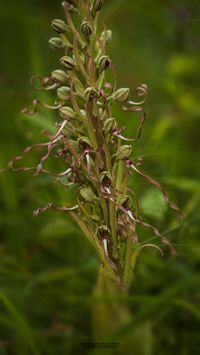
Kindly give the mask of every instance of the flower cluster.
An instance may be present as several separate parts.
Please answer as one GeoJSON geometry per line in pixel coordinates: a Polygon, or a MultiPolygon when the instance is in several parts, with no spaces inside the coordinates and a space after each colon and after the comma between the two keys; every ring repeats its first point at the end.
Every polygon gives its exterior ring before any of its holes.
{"type": "Polygon", "coordinates": [[[124,287],[128,287],[131,279],[131,269],[133,265],[135,256],[134,251],[147,246],[153,246],[162,251],[157,245],[149,244],[140,244],[137,229],[138,225],[151,229],[154,234],[174,251],[169,242],[155,227],[143,221],[139,214],[138,202],[134,192],[128,186],[129,177],[132,172],[141,176],[160,190],[169,206],[179,212],[178,207],[170,200],[168,195],[157,181],[147,175],[140,169],[141,161],[135,161],[131,160],[132,146],[129,142],[136,141],[141,137],[143,127],[146,117],[143,106],[147,96],[147,85],[143,84],[137,88],[136,93],[138,100],[131,100],[129,88],[117,88],[114,67],[111,59],[107,54],[107,47],[112,39],[112,32],[104,28],[103,32],[99,31],[98,24],[99,13],[103,5],[102,0],[69,0],[62,3],[66,20],[54,19],[50,25],[57,35],[48,41],[51,48],[60,52],[59,67],[47,77],[33,76],[32,83],[37,90],[56,92],[56,99],[51,106],[34,99],[32,111],[25,108],[22,113],[32,115],[42,106],[57,112],[57,118],[54,135],[50,134],[47,142],[33,145],[25,149],[22,155],[14,158],[9,164],[9,169],[13,171],[26,171],[33,170],[36,175],[45,174],[54,175],[57,183],[66,190],[69,186],[74,188],[76,206],[58,206],[52,203],[35,211],[34,215],[44,212],[51,208],[67,213],[77,222],[84,234],[96,250],[102,264],[108,274],[124,287]],[[117,104],[124,112],[128,111],[133,113],[134,118],[139,118],[139,126],[134,138],[128,138],[123,135],[123,128],[119,127],[115,118],[112,114],[112,107],[117,104]],[[36,167],[14,167],[14,162],[20,160],[34,148],[41,148],[46,150],[36,167]],[[45,170],[45,163],[52,154],[63,161],[63,171],[58,173],[45,170]],[[106,73],[109,69],[112,73],[113,82],[106,82],[106,73]]]}

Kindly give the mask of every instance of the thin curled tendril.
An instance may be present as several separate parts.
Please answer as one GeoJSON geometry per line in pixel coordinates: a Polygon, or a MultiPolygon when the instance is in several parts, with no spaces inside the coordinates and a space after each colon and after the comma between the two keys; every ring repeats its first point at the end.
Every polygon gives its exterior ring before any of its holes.
{"type": "Polygon", "coordinates": [[[136,137],[132,139],[132,141],[136,141],[139,140],[142,134],[142,132],[143,126],[146,120],[146,114],[143,108],[141,107],[130,107],[124,106],[121,108],[125,111],[134,112],[141,112],[142,114],[140,118],[140,121],[136,136],[136,137]]]}
{"type": "Polygon", "coordinates": [[[144,104],[146,100],[148,93],[148,88],[146,84],[142,84],[142,85],[136,88],[136,94],[141,97],[144,97],[144,99],[138,102],[133,101],[131,100],[127,101],[128,104],[138,106],[144,104]]]}
{"type": "Polygon", "coordinates": [[[52,149],[56,146],[58,141],[64,137],[62,133],[62,132],[66,125],[68,121],[64,120],[61,125],[57,131],[54,135],[50,137],[50,141],[48,142],[42,143],[38,143],[25,148],[21,155],[13,157],[12,160],[8,163],[7,168],[3,169],[0,170],[0,174],[1,173],[7,170],[18,172],[21,171],[30,171],[25,168],[14,168],[13,165],[14,161],[18,161],[23,159],[25,155],[27,155],[32,149],[36,148],[40,148],[47,147],[48,151],[46,155],[40,161],[39,165],[35,168],[29,168],[32,170],[36,169],[36,174],[34,175],[39,175],[40,172],[44,172],[43,165],[44,163],[48,158],[52,149]]]}
{"type": "Polygon", "coordinates": [[[30,81],[31,85],[34,89],[34,90],[39,91],[47,91],[56,89],[59,85],[59,84],[54,81],[51,77],[46,77],[44,78],[37,74],[33,76],[30,81]],[[35,80],[39,80],[40,84],[40,87],[35,86],[34,83],[35,80]]]}
{"type": "Polygon", "coordinates": [[[34,99],[32,102],[33,106],[33,110],[29,110],[26,106],[21,112],[21,113],[29,116],[32,116],[38,112],[39,106],[42,106],[48,109],[52,110],[56,110],[62,107],[63,104],[59,102],[60,103],[56,102],[55,101],[54,105],[50,105],[45,103],[43,103],[39,100],[38,99],[34,99]]]}
{"type": "MultiPolygon", "coordinates": [[[[107,30],[104,26],[104,36],[96,39],[97,43],[96,53],[91,50],[93,42],[86,41],[81,33],[80,28],[76,29],[76,23],[71,15],[70,8],[72,2],[68,0],[63,5],[67,24],[71,30],[70,43],[65,35],[60,35],[66,45],[65,55],[72,56],[76,64],[71,71],[66,70],[66,78],[68,88],[67,95],[50,105],[37,99],[33,100],[31,109],[25,108],[21,112],[31,117],[42,107],[55,111],[64,106],[66,102],[70,101],[70,108],[75,114],[72,120],[63,116],[57,124],[55,135],[48,134],[48,142],[35,144],[24,149],[21,155],[14,157],[9,163],[6,169],[0,170],[0,172],[9,170],[16,172],[34,171],[36,175],[45,174],[55,177],[54,182],[60,184],[65,188],[76,185],[75,197],[83,184],[92,189],[98,197],[95,201],[94,213],[89,214],[84,205],[84,201],[78,202],[78,198],[75,206],[69,207],[49,203],[45,206],[33,211],[34,217],[51,209],[67,213],[81,226],[95,214],[104,218],[104,222],[109,228],[114,225],[110,219],[114,214],[114,223],[119,230],[131,233],[132,243],[137,243],[139,239],[135,228],[139,225],[149,229],[166,245],[171,248],[173,255],[175,250],[167,239],[152,225],[143,221],[139,214],[138,200],[133,191],[127,187],[131,168],[160,190],[169,206],[181,214],[179,208],[170,200],[169,196],[158,182],[141,171],[137,168],[141,161],[136,162],[126,159],[122,162],[124,173],[124,183],[116,184],[118,169],[115,151],[121,146],[121,141],[133,142],[140,139],[146,119],[146,114],[142,106],[145,102],[148,94],[148,85],[143,84],[136,88],[136,99],[132,100],[128,98],[120,103],[123,98],[115,98],[123,111],[134,113],[139,123],[133,138],[122,136],[123,128],[117,128],[117,123],[112,115],[112,104],[115,99],[114,93],[117,89],[116,72],[111,59],[109,59],[109,67],[112,72],[111,83],[105,81],[104,73],[99,70],[99,60],[102,55],[106,55],[107,30]],[[36,167],[15,167],[14,162],[22,160],[34,148],[41,148],[45,151],[36,167]],[[44,165],[51,155],[64,160],[64,171],[56,173],[44,169],[44,165]],[[126,208],[117,201],[119,197],[127,192],[132,193],[136,202],[132,213],[131,208],[126,208]],[[80,148],[76,141],[82,136],[86,136],[91,144],[86,148],[80,148]],[[109,171],[111,184],[102,183],[100,177],[104,170],[109,171]],[[108,134],[104,128],[104,123],[109,117],[114,123],[110,129],[108,122],[108,134]],[[94,89],[94,93],[87,98],[87,88],[94,89]],[[119,191],[122,185],[125,191],[119,191]],[[69,123],[68,130],[66,124],[69,123]]],[[[102,221],[98,220],[97,223],[93,221],[82,229],[85,234],[92,234],[92,244],[99,250],[104,264],[108,260],[111,267],[116,273],[118,284],[121,284],[118,267],[125,260],[119,260],[115,263],[114,255],[120,255],[115,247],[115,239],[111,240],[109,244],[103,247],[94,232],[93,228],[102,221]],[[112,253],[112,248],[117,253],[112,253]]],[[[53,73],[46,77],[36,75],[31,78],[31,85],[38,91],[47,91],[56,89],[63,84],[53,77],[53,73]]],[[[82,2],[85,9],[84,16],[93,23],[90,0],[86,0],[82,2]]],[[[159,246],[149,243],[140,246],[140,250],[146,247],[155,247],[162,253],[159,246]]],[[[118,244],[120,233],[116,237],[118,244]]],[[[95,35],[97,29],[93,28],[95,35]]]]}
{"type": "Polygon", "coordinates": [[[78,205],[76,205],[72,207],[59,206],[52,203],[48,203],[45,207],[38,208],[37,210],[33,211],[33,215],[35,216],[39,216],[38,215],[45,212],[50,209],[53,209],[64,212],[68,212],[76,210],[79,208],[78,205]]]}
{"type": "MultiPolygon", "coordinates": [[[[140,218],[135,218],[133,215],[133,214],[130,209],[127,209],[122,206],[111,197],[107,194],[106,193],[104,197],[110,201],[117,206],[119,210],[120,210],[127,216],[129,220],[131,220],[135,223],[143,226],[144,227],[152,230],[156,236],[160,238],[162,242],[170,248],[172,252],[172,255],[176,255],[176,251],[167,238],[166,238],[161,234],[157,228],[150,224],[145,222],[140,218]]],[[[128,223],[128,220],[127,221],[128,223]]]]}

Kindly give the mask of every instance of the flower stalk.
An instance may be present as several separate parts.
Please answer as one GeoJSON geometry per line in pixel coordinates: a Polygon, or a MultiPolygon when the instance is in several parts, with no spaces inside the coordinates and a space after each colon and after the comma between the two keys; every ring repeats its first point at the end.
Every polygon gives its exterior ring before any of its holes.
{"type": "Polygon", "coordinates": [[[112,32],[104,28],[103,33],[98,20],[103,4],[102,0],[75,0],[62,2],[66,19],[54,19],[51,24],[56,36],[49,40],[50,47],[62,53],[58,60],[59,67],[48,76],[44,78],[38,76],[32,77],[32,84],[38,81],[36,90],[54,92],[55,101],[51,104],[43,103],[36,99],[33,102],[33,109],[24,108],[23,113],[27,115],[33,115],[42,107],[56,112],[58,121],[55,125],[55,134],[49,133],[49,141],[35,144],[25,149],[22,155],[13,158],[6,168],[12,171],[34,171],[36,175],[46,174],[55,177],[55,182],[60,184],[60,188],[73,187],[76,200],[76,206],[58,206],[53,203],[48,203],[46,207],[41,207],[34,212],[35,216],[46,211],[51,208],[66,213],[76,221],[85,236],[93,246],[100,260],[101,267],[106,275],[116,284],[118,288],[127,291],[130,287],[136,255],[146,246],[158,248],[158,245],[141,244],[137,229],[138,225],[150,229],[160,242],[174,251],[168,240],[161,235],[157,228],[143,221],[138,212],[138,201],[130,207],[130,200],[129,177],[131,173],[141,176],[160,190],[169,206],[180,214],[179,208],[174,204],[158,182],[138,168],[138,164],[131,160],[132,146],[129,142],[138,140],[141,136],[146,117],[143,107],[147,96],[147,85],[143,84],[135,90],[138,100],[131,99],[131,93],[129,88],[117,88],[113,64],[107,53],[107,47],[112,38],[112,32]],[[117,104],[125,112],[131,112],[135,119],[139,113],[140,118],[138,129],[134,138],[123,137],[122,131],[112,113],[112,107],[117,104]],[[33,149],[47,149],[36,167],[14,167],[15,163],[20,160],[33,149]],[[58,173],[47,171],[44,166],[51,155],[63,161],[63,171],[58,173]],[[113,83],[107,82],[106,75],[107,70],[113,74],[113,83]],[[66,179],[63,184],[62,177],[66,179]]]}

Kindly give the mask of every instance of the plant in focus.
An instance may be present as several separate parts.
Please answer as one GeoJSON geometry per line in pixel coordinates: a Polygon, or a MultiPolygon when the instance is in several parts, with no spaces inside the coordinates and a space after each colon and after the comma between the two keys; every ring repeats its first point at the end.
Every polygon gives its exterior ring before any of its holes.
{"type": "Polygon", "coordinates": [[[141,136],[146,117],[143,107],[147,96],[148,86],[143,84],[135,90],[139,100],[131,99],[130,88],[117,88],[115,73],[111,59],[107,54],[107,47],[112,39],[112,32],[105,28],[99,28],[98,22],[99,14],[103,4],[102,0],[69,0],[62,3],[65,15],[65,20],[56,19],[50,24],[57,35],[49,40],[49,44],[52,49],[61,52],[58,68],[46,77],[34,76],[31,81],[34,86],[37,80],[37,90],[52,92],[55,97],[51,105],[44,103],[37,99],[33,100],[33,110],[24,109],[23,114],[32,115],[42,106],[57,113],[57,119],[54,134],[44,132],[49,137],[47,141],[27,147],[20,156],[15,156],[8,165],[7,169],[18,172],[33,171],[37,177],[42,174],[52,176],[61,189],[73,189],[76,203],[72,206],[67,205],[61,206],[51,202],[33,212],[35,216],[50,209],[54,209],[67,214],[76,221],[85,236],[93,246],[100,261],[100,274],[96,290],[97,294],[100,286],[106,292],[125,293],[129,290],[137,257],[142,249],[149,247],[154,247],[163,253],[161,245],[169,247],[172,253],[176,253],[169,241],[160,233],[158,229],[142,219],[139,212],[139,203],[135,193],[129,185],[129,178],[131,174],[137,174],[161,191],[166,202],[170,207],[180,214],[178,207],[171,201],[168,195],[157,181],[142,171],[141,166],[141,159],[132,158],[132,147],[131,142],[136,142],[141,136]],[[126,138],[123,132],[124,128],[120,127],[112,113],[112,109],[115,105],[119,105],[123,113],[132,112],[134,120],[139,118],[139,126],[134,138],[126,138]],[[45,151],[36,167],[17,167],[13,165],[34,149],[41,149],[45,151]],[[151,230],[154,236],[159,240],[159,244],[142,243],[138,234],[138,226],[151,230]],[[62,161],[63,169],[60,173],[46,170],[45,165],[50,156],[62,161]],[[110,82],[105,78],[108,71],[112,73],[113,80],[110,82]]]}

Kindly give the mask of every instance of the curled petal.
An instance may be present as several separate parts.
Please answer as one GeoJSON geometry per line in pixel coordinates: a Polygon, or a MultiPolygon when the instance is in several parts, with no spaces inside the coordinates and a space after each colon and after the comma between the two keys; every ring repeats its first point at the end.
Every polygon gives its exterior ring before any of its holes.
{"type": "Polygon", "coordinates": [[[167,238],[166,238],[162,235],[161,234],[157,228],[149,224],[138,218],[134,218],[133,214],[130,209],[126,209],[117,203],[113,198],[108,195],[104,197],[106,198],[115,204],[118,208],[120,210],[125,213],[125,215],[135,223],[136,223],[152,230],[156,236],[160,238],[162,242],[170,248],[172,252],[172,255],[176,255],[177,254],[176,251],[171,244],[167,238]]]}
{"type": "Polygon", "coordinates": [[[122,140],[127,141],[135,141],[135,139],[134,138],[130,139],[132,138],[127,138],[123,136],[122,136],[117,130],[113,132],[113,136],[114,135],[122,140]]]}
{"type": "Polygon", "coordinates": [[[79,208],[78,205],[76,205],[72,207],[59,206],[52,203],[48,203],[45,207],[41,208],[36,209],[38,210],[33,211],[33,215],[35,216],[39,216],[38,215],[45,212],[50,209],[54,209],[59,211],[68,212],[76,210],[79,208]]]}
{"type": "Polygon", "coordinates": [[[34,89],[38,91],[46,91],[55,89],[60,85],[57,83],[53,82],[51,78],[49,77],[43,78],[39,75],[34,75],[31,79],[31,84],[34,89]],[[34,83],[35,80],[39,80],[40,84],[40,87],[35,86],[34,83]]]}
{"type": "Polygon", "coordinates": [[[57,147],[57,144],[53,144],[51,143],[49,144],[48,145],[48,150],[45,156],[44,156],[40,159],[40,163],[38,164],[37,169],[35,175],[35,176],[39,175],[43,168],[43,166],[45,162],[49,157],[52,150],[56,145],[57,147]]]}
{"type": "Polygon", "coordinates": [[[51,137],[51,142],[53,143],[54,140],[57,139],[60,134],[61,133],[68,122],[68,120],[64,120],[61,125],[59,129],[54,136],[51,137]]]}
{"type": "MultiPolygon", "coordinates": [[[[37,168],[39,167],[21,167],[17,168],[13,167],[13,165],[12,160],[5,169],[0,170],[0,173],[7,172],[5,171],[18,172],[22,172],[37,171],[37,168]]],[[[60,177],[62,177],[67,175],[73,170],[70,168],[64,171],[65,172],[57,173],[51,172],[45,169],[41,169],[41,173],[42,173],[59,178],[60,177]]]]}
{"type": "Polygon", "coordinates": [[[146,114],[143,108],[141,107],[132,107],[122,106],[123,110],[131,112],[141,112],[142,114],[142,116],[141,116],[139,125],[136,136],[134,139],[131,140],[136,141],[139,139],[140,139],[142,132],[143,126],[146,120],[146,114]]]}
{"type": "Polygon", "coordinates": [[[136,223],[152,230],[156,236],[160,238],[163,243],[164,244],[171,248],[172,255],[177,255],[177,253],[175,249],[171,244],[168,239],[161,235],[158,229],[155,227],[145,222],[140,219],[135,219],[135,221],[136,223]]]}
{"type": "Polygon", "coordinates": [[[62,104],[60,103],[55,102],[54,105],[49,105],[45,103],[43,103],[37,99],[34,99],[33,102],[33,109],[32,111],[27,109],[27,107],[22,110],[21,113],[24,114],[29,115],[27,116],[32,116],[36,113],[38,112],[39,105],[43,106],[44,107],[52,110],[56,110],[60,108],[61,106],[62,108],[62,104]]]}
{"type": "Polygon", "coordinates": [[[68,174],[72,172],[72,168],[69,168],[63,172],[59,174],[59,177],[67,176],[68,174]]]}
{"type": "Polygon", "coordinates": [[[23,114],[25,114],[29,116],[33,116],[34,114],[38,112],[38,107],[40,103],[38,99],[34,99],[32,103],[33,103],[33,108],[32,112],[30,109],[29,111],[27,107],[26,107],[20,112],[23,114]]]}
{"type": "Polygon", "coordinates": [[[74,182],[65,183],[60,180],[59,177],[58,177],[55,182],[58,183],[66,188],[66,189],[71,186],[74,185],[74,182]]]}
{"type": "Polygon", "coordinates": [[[3,172],[7,171],[16,172],[23,172],[34,171],[37,169],[34,167],[24,167],[14,168],[11,163],[13,162],[10,162],[10,164],[9,162],[7,168],[3,169],[3,172]]]}
{"type": "Polygon", "coordinates": [[[148,243],[149,244],[145,244],[139,247],[140,251],[141,250],[147,247],[152,247],[157,249],[157,251],[158,249],[162,256],[164,255],[162,249],[158,246],[154,244],[148,243]]]}
{"type": "Polygon", "coordinates": [[[24,156],[28,154],[32,149],[37,148],[42,148],[48,146],[49,144],[53,144],[57,142],[60,138],[62,136],[59,136],[55,135],[56,138],[53,139],[51,143],[50,142],[42,143],[38,143],[30,146],[24,149],[24,150],[20,156],[16,156],[12,158],[12,160],[7,164],[10,164],[15,161],[18,161],[24,158],[24,156]]]}
{"type": "Polygon", "coordinates": [[[136,89],[136,94],[140,97],[144,97],[144,99],[138,102],[137,102],[130,100],[126,103],[133,106],[138,106],[144,104],[146,100],[148,92],[148,88],[146,84],[143,84],[136,89]]]}
{"type": "Polygon", "coordinates": [[[24,150],[20,156],[17,156],[13,157],[11,162],[10,163],[15,161],[19,161],[19,160],[23,159],[23,157],[29,153],[32,149],[36,148],[40,148],[44,147],[48,145],[48,143],[41,143],[39,144],[35,144],[24,149],[24,150]]]}
{"type": "Polygon", "coordinates": [[[56,110],[62,107],[62,103],[59,103],[55,102],[54,105],[50,105],[45,103],[41,103],[40,101],[40,103],[42,106],[51,110],[56,110]]]}
{"type": "Polygon", "coordinates": [[[145,98],[148,94],[148,86],[145,84],[140,85],[137,89],[136,87],[136,94],[141,97],[141,96],[145,96],[145,98]]]}
{"type": "MultiPolygon", "coordinates": [[[[18,161],[24,158],[24,156],[28,154],[31,150],[35,148],[39,148],[48,147],[48,151],[52,145],[55,146],[56,142],[57,142],[63,137],[61,134],[62,131],[67,123],[67,120],[63,121],[60,127],[53,137],[52,135],[50,141],[45,143],[38,143],[25,148],[21,155],[13,157],[11,161],[8,164],[7,168],[0,170],[0,173],[10,169],[12,166],[12,169],[13,169],[13,163],[14,161],[18,161]]],[[[17,171],[19,171],[18,169],[17,171]]],[[[24,171],[23,169],[22,171],[24,171]]]]}

